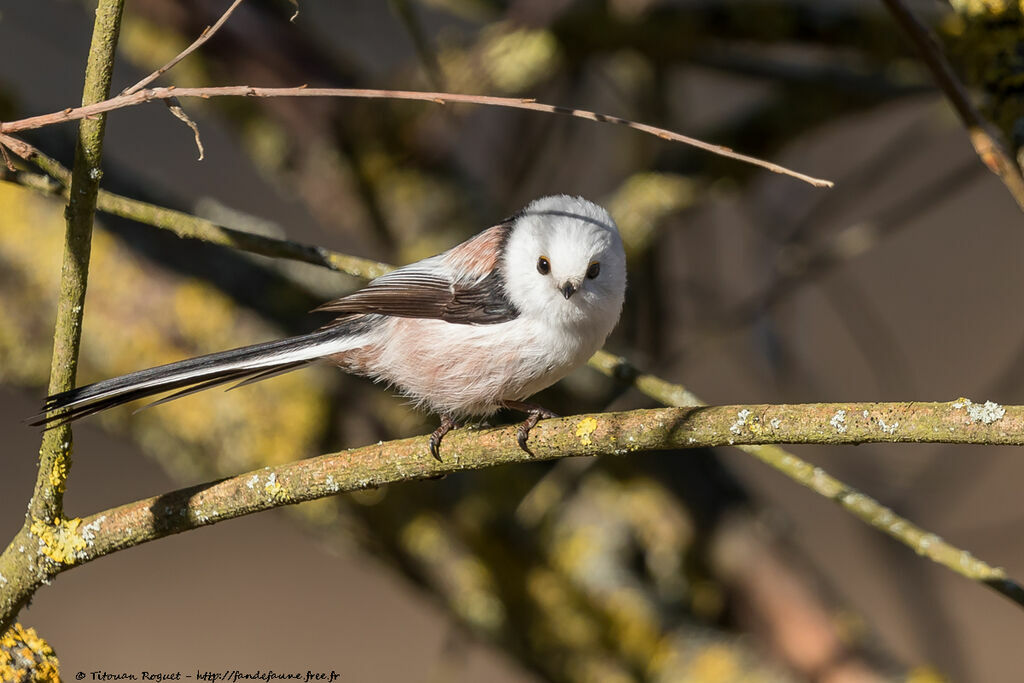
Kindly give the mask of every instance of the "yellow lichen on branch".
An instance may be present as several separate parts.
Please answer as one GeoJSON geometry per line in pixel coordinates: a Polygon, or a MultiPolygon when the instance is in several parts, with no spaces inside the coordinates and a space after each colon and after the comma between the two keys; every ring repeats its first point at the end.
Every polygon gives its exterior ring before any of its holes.
{"type": "MultiPolygon", "coordinates": [[[[759,443],[953,442],[1024,445],[1024,406],[1001,406],[1004,415],[994,421],[972,420],[955,402],[943,403],[868,403],[724,406],[656,409],[586,415],[540,421],[529,436],[533,457],[517,447],[514,427],[479,430],[455,429],[445,438],[440,462],[430,456],[426,436],[399,440],[293,462],[160,496],[125,505],[81,520],[90,533],[90,545],[76,556],[81,563],[125,547],[201,526],[267,509],[337,494],[506,464],[572,457],[759,443]],[[857,415],[842,432],[829,423],[838,410],[857,415]]],[[[1005,579],[1001,570],[979,567],[974,579],[1005,579]]],[[[832,493],[848,497],[850,506],[859,505],[857,495],[837,483],[832,493]]],[[[825,473],[804,463],[810,477],[828,477],[825,473]]]]}
{"type": "Polygon", "coordinates": [[[31,628],[26,628],[20,624],[14,624],[9,630],[0,634],[0,681],[11,683],[59,683],[61,679],[59,673],[59,662],[53,648],[31,628]]]}

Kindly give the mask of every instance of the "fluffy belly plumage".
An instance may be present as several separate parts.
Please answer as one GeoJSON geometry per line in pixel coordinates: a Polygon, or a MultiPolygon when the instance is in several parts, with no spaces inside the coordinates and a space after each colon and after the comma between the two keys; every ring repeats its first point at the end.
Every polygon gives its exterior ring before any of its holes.
{"type": "Polygon", "coordinates": [[[387,318],[362,346],[335,357],[335,361],[347,370],[394,386],[420,406],[435,412],[460,417],[489,415],[500,409],[502,401],[521,400],[555,383],[596,350],[600,342],[587,344],[585,339],[566,331],[537,330],[536,323],[521,319],[493,325],[464,325],[429,319],[387,318]]]}

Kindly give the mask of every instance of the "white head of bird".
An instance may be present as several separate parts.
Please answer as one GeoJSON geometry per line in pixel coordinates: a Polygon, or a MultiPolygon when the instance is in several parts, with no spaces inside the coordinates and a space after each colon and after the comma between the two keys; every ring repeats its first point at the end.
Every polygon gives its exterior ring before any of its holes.
{"type": "Polygon", "coordinates": [[[622,243],[614,221],[605,209],[582,198],[558,195],[535,200],[516,216],[505,250],[502,266],[508,295],[517,308],[525,315],[549,320],[552,325],[569,324],[590,324],[603,341],[617,322],[623,303],[626,280],[626,261],[622,243]]]}

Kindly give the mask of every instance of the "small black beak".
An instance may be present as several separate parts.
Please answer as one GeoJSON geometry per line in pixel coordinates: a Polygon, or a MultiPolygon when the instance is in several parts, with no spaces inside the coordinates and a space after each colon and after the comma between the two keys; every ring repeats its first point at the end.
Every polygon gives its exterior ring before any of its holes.
{"type": "Polygon", "coordinates": [[[566,300],[568,300],[578,289],[577,285],[570,281],[566,281],[561,287],[560,290],[566,300]]]}

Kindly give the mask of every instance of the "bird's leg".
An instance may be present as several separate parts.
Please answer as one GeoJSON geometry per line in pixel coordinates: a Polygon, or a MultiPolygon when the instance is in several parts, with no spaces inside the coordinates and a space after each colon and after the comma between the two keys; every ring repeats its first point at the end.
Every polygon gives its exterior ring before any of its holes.
{"type": "Polygon", "coordinates": [[[436,460],[441,461],[439,449],[443,437],[457,425],[451,416],[447,414],[441,414],[441,425],[430,435],[429,445],[431,454],[436,460]]]}
{"type": "Polygon", "coordinates": [[[505,408],[528,414],[527,419],[517,428],[517,442],[521,449],[532,456],[534,455],[527,445],[528,436],[530,431],[542,417],[546,419],[560,417],[555,413],[539,405],[517,401],[503,401],[502,404],[505,408]]]}

